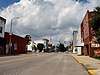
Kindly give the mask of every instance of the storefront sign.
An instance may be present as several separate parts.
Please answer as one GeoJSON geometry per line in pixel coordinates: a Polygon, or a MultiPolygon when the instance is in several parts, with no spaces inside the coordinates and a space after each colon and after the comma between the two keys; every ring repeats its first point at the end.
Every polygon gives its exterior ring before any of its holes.
{"type": "Polygon", "coordinates": [[[100,44],[91,44],[91,47],[100,47],[100,44]]]}

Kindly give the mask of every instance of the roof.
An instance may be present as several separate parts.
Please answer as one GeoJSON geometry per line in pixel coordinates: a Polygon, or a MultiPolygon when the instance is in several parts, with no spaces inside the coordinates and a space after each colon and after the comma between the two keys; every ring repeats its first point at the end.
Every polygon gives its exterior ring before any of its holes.
{"type": "MultiPolygon", "coordinates": [[[[25,39],[27,39],[18,35],[12,34],[13,35],[20,38],[25,39]]],[[[10,36],[10,33],[9,32],[5,32],[5,34],[9,34],[10,36]]]]}

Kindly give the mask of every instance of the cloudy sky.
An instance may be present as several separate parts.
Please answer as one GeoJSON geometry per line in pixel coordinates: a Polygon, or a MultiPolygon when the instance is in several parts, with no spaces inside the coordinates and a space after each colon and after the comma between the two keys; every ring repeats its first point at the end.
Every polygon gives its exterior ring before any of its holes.
{"type": "Polygon", "coordinates": [[[13,33],[19,35],[23,36],[27,34],[30,34],[34,39],[47,38],[52,40],[54,44],[55,43],[58,43],[59,41],[63,43],[65,41],[66,43],[70,43],[68,42],[71,41],[72,33],[74,30],[78,30],[84,16],[87,10],[93,10],[95,6],[100,6],[100,0],[0,0],[0,16],[4,17],[7,21],[6,26],[6,31],[9,32],[11,23],[11,19],[13,19],[13,33]],[[14,18],[16,17],[19,17],[19,19],[14,18]]]}

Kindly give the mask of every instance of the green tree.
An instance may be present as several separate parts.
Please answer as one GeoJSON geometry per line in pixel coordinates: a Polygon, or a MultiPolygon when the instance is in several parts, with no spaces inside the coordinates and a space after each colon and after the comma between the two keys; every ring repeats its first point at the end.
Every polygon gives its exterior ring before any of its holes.
{"type": "Polygon", "coordinates": [[[66,51],[69,51],[67,50],[71,47],[70,46],[66,46],[66,51]]]}
{"type": "Polygon", "coordinates": [[[90,21],[90,25],[92,28],[97,38],[97,40],[100,44],[100,7],[96,7],[94,10],[94,14],[92,20],[90,21]]]}
{"type": "Polygon", "coordinates": [[[40,43],[38,44],[37,45],[37,50],[38,48],[40,53],[43,49],[44,48],[44,44],[40,43]]]}
{"type": "Polygon", "coordinates": [[[60,43],[59,46],[59,50],[62,52],[66,51],[66,49],[64,45],[65,44],[60,43]]]}

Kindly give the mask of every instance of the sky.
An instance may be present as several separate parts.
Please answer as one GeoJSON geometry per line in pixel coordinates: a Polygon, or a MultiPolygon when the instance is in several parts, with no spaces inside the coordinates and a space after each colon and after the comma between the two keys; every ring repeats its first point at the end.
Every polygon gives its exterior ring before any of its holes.
{"type": "Polygon", "coordinates": [[[11,19],[14,19],[12,20],[13,24],[13,30],[12,28],[13,33],[18,35],[25,36],[26,34],[30,34],[34,39],[40,39],[44,38],[51,39],[51,41],[55,44],[59,43],[59,42],[68,44],[72,39],[72,32],[79,29],[81,23],[85,14],[86,14],[87,10],[93,11],[96,6],[100,6],[100,0],[0,0],[0,16],[6,19],[6,31],[9,32],[11,23],[11,19]],[[19,17],[19,19],[14,18],[16,17],[19,17]]]}
{"type": "Polygon", "coordinates": [[[16,2],[19,2],[21,0],[0,0],[0,8],[2,8],[3,6],[3,8],[8,6],[16,2]]]}

